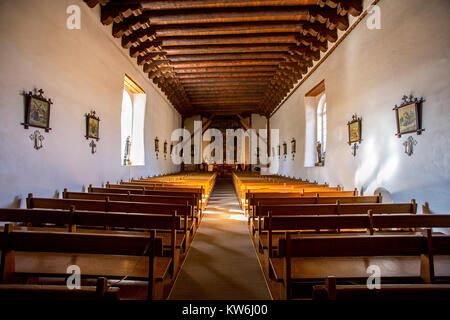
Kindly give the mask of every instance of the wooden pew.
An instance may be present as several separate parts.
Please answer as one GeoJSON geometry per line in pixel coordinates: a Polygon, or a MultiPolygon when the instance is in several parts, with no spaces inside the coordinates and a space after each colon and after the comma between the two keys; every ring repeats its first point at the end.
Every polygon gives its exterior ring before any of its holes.
{"type": "Polygon", "coordinates": [[[382,199],[381,195],[373,196],[331,196],[333,197],[315,195],[317,196],[311,197],[303,197],[281,198],[270,197],[266,198],[250,198],[248,204],[248,211],[249,221],[254,218],[254,214],[257,210],[257,206],[265,206],[288,205],[294,205],[317,204],[345,204],[362,203],[360,204],[369,203],[382,203],[382,199]]]}
{"type": "Polygon", "coordinates": [[[68,289],[67,286],[59,285],[40,285],[18,284],[0,284],[0,299],[3,301],[16,300],[29,300],[40,301],[44,300],[53,301],[68,301],[66,300],[75,301],[80,300],[84,301],[103,300],[120,300],[120,288],[112,287],[108,287],[107,279],[102,277],[97,279],[97,286],[84,286],[79,289],[68,289]]]}
{"type": "Polygon", "coordinates": [[[93,233],[111,234],[120,233],[140,235],[151,230],[158,230],[157,236],[162,237],[164,247],[170,249],[170,255],[174,258],[175,252],[174,248],[180,248],[186,241],[184,234],[177,234],[178,230],[184,232],[180,217],[173,215],[155,215],[120,213],[111,213],[95,211],[76,211],[73,206],[68,210],[40,209],[16,209],[0,208],[0,222],[20,223],[39,227],[25,227],[29,230],[46,230],[55,231],[93,233]],[[103,230],[104,226],[122,230],[120,231],[103,230]]]}
{"type": "Polygon", "coordinates": [[[330,276],[326,279],[325,285],[314,286],[312,299],[316,301],[373,301],[382,300],[386,301],[401,300],[418,300],[422,301],[427,300],[433,301],[440,300],[450,301],[450,284],[389,284],[381,285],[379,289],[370,289],[365,285],[336,285],[336,277],[330,276]]]}
{"type": "Polygon", "coordinates": [[[106,188],[121,189],[139,189],[143,191],[147,190],[169,192],[176,192],[193,193],[197,194],[198,199],[200,200],[200,204],[204,207],[206,205],[209,194],[207,194],[203,186],[199,187],[193,186],[194,187],[178,185],[180,186],[171,186],[155,185],[147,183],[139,183],[123,182],[119,184],[110,184],[109,181],[106,185],[106,188]]]}
{"type": "Polygon", "coordinates": [[[156,190],[151,190],[144,188],[107,188],[93,187],[91,184],[88,188],[88,192],[101,193],[109,193],[120,194],[129,193],[133,195],[153,195],[162,196],[179,197],[183,197],[191,195],[194,197],[197,204],[197,208],[199,208],[201,213],[203,208],[202,197],[200,193],[196,191],[188,191],[190,192],[182,191],[178,191],[156,190]]]}
{"type": "MultiPolygon", "coordinates": [[[[326,189],[322,189],[313,191],[315,189],[310,189],[312,191],[295,192],[270,192],[248,193],[246,194],[245,199],[242,200],[242,206],[248,211],[250,207],[258,204],[259,199],[289,199],[306,198],[304,197],[313,198],[335,198],[354,197],[358,197],[359,195],[357,190],[349,191],[331,191],[326,189]]],[[[330,203],[325,200],[321,203],[330,203]]]]}
{"type": "Polygon", "coordinates": [[[192,210],[191,206],[187,205],[151,203],[116,201],[110,201],[107,197],[106,201],[98,200],[59,199],[49,198],[36,198],[31,194],[29,194],[27,200],[27,208],[63,209],[68,211],[72,206],[77,210],[108,212],[123,212],[149,214],[163,214],[172,215],[174,211],[175,214],[183,217],[185,233],[187,240],[193,233],[194,222],[189,219],[192,210]]]}
{"type": "Polygon", "coordinates": [[[33,232],[13,231],[13,225],[6,225],[4,231],[0,236],[0,247],[2,251],[0,270],[0,283],[6,283],[14,276],[33,275],[43,275],[66,276],[64,253],[70,254],[70,263],[80,266],[83,277],[95,277],[122,278],[126,276],[133,279],[144,280],[148,282],[147,295],[148,299],[161,298],[163,282],[168,274],[172,258],[162,256],[162,239],[156,237],[155,231],[150,232],[150,236],[104,235],[94,234],[43,232],[33,232]],[[129,271],[128,260],[131,265],[135,264],[135,268],[129,271]],[[111,262],[117,262],[112,269],[111,262]]]}
{"type": "Polygon", "coordinates": [[[252,225],[253,230],[259,231],[259,225],[261,225],[261,218],[269,215],[269,211],[272,216],[290,216],[313,215],[338,215],[361,214],[366,214],[371,209],[373,214],[389,214],[404,213],[415,214],[417,211],[417,205],[414,199],[409,203],[386,204],[378,203],[351,203],[341,204],[339,200],[336,204],[290,205],[265,205],[257,206],[254,214],[258,221],[252,225]]]}
{"type": "MultiPolygon", "coordinates": [[[[339,280],[356,283],[366,283],[367,276],[361,276],[366,270],[360,270],[361,266],[365,269],[370,262],[370,257],[386,258],[421,257],[420,277],[408,275],[400,266],[395,270],[401,275],[394,277],[382,276],[383,281],[388,281],[392,283],[431,283],[435,282],[434,269],[434,257],[440,255],[450,255],[450,236],[440,234],[432,235],[431,230],[427,229],[426,236],[421,235],[363,236],[349,236],[339,237],[331,236],[298,238],[292,239],[290,232],[286,233],[286,239],[280,239],[279,244],[280,257],[270,259],[270,272],[274,279],[282,282],[286,298],[290,299],[297,296],[295,291],[297,284],[306,285],[309,297],[312,297],[312,286],[321,280],[310,275],[317,274],[319,270],[309,270],[305,259],[312,258],[321,258],[321,272],[328,272],[328,276],[333,273],[339,280]],[[336,259],[343,259],[347,263],[344,270],[338,269],[336,259]],[[351,258],[354,264],[350,263],[351,258]]],[[[390,268],[394,268],[391,263],[390,268]]]]}
{"type": "MultiPolygon", "coordinates": [[[[278,239],[283,238],[286,232],[300,231],[303,233],[295,234],[291,233],[291,237],[302,237],[306,236],[308,231],[315,232],[314,236],[319,236],[325,233],[330,234],[330,230],[345,230],[344,234],[359,232],[362,234],[366,233],[373,236],[377,230],[383,230],[386,234],[388,229],[403,229],[446,228],[450,227],[450,215],[440,214],[400,214],[374,215],[370,209],[367,215],[321,216],[272,216],[264,217],[262,231],[266,231],[266,236],[261,235],[259,240],[261,249],[267,248],[269,257],[274,256],[273,251],[274,247],[273,244],[278,239]],[[274,242],[274,232],[277,232],[277,238],[274,242]],[[324,232],[317,234],[317,230],[323,230],[324,232]]],[[[388,233],[406,233],[403,231],[395,230],[388,233]]]]}
{"type": "Polygon", "coordinates": [[[68,210],[23,209],[0,209],[0,222],[32,224],[39,227],[24,227],[16,226],[15,229],[31,231],[64,232],[74,232],[119,235],[134,235],[141,236],[147,234],[152,230],[157,230],[156,236],[162,239],[164,251],[164,256],[168,256],[172,258],[172,263],[170,267],[171,274],[175,275],[179,269],[180,261],[180,250],[183,249],[186,253],[186,245],[187,239],[184,233],[177,234],[177,230],[182,230],[181,217],[173,215],[152,215],[121,213],[112,213],[81,211],[76,211],[73,207],[68,210]],[[120,228],[121,231],[102,230],[101,228],[106,225],[112,228],[120,228]],[[132,228],[124,231],[124,228],[132,228]]]}
{"type": "Polygon", "coordinates": [[[110,201],[143,202],[159,204],[170,204],[187,205],[191,207],[191,212],[190,216],[198,223],[198,217],[195,212],[197,207],[197,205],[195,201],[195,197],[191,196],[180,196],[176,197],[160,195],[136,195],[129,193],[114,193],[74,192],[70,192],[66,189],[63,190],[62,197],[64,199],[93,200],[100,200],[105,201],[109,198],[110,201]]]}

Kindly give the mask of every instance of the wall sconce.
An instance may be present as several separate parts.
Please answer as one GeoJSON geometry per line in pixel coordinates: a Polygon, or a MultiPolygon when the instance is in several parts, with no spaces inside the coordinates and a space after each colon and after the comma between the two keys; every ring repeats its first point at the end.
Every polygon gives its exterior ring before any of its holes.
{"type": "Polygon", "coordinates": [[[283,151],[284,159],[288,158],[287,157],[287,144],[285,141],[283,144],[283,151]]]}
{"type": "Polygon", "coordinates": [[[165,141],[164,144],[164,159],[167,159],[168,145],[167,141],[165,141]]]}
{"type": "Polygon", "coordinates": [[[278,150],[278,159],[281,159],[281,146],[279,143],[277,148],[278,150]]]}
{"type": "Polygon", "coordinates": [[[156,157],[158,160],[159,150],[159,140],[157,136],[155,139],[155,149],[156,157]]]}
{"type": "Polygon", "coordinates": [[[291,148],[292,158],[294,161],[296,150],[296,141],[294,137],[291,141],[291,148]]]}

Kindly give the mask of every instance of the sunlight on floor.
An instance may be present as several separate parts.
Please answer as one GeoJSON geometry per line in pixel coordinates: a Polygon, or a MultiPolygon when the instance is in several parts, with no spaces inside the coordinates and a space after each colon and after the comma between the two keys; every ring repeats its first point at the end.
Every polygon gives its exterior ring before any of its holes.
{"type": "Polygon", "coordinates": [[[244,215],[241,214],[237,214],[239,215],[231,215],[227,218],[230,220],[246,221],[247,221],[248,217],[247,219],[244,215]]]}

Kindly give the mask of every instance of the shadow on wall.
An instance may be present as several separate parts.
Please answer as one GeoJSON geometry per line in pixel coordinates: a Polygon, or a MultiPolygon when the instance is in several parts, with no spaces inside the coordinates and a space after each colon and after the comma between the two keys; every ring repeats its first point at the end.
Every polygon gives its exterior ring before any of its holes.
{"type": "Polygon", "coordinates": [[[393,198],[391,193],[386,189],[382,187],[378,187],[374,192],[374,196],[375,195],[381,194],[382,198],[382,203],[393,203],[393,198]]]}
{"type": "Polygon", "coordinates": [[[22,198],[18,196],[15,196],[15,197],[11,204],[8,205],[7,208],[12,209],[20,208],[21,206],[22,198]]]}

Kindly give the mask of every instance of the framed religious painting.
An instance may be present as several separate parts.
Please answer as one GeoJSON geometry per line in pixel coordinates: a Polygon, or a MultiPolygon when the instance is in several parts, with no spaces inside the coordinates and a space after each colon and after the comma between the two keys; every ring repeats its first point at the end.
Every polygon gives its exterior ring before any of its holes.
{"type": "Polygon", "coordinates": [[[99,136],[99,124],[100,120],[95,111],[91,111],[90,113],[85,115],[86,119],[86,139],[94,139],[98,141],[100,139],[99,136]]]}
{"type": "Polygon", "coordinates": [[[356,114],[352,115],[352,120],[347,123],[348,129],[348,144],[350,145],[354,143],[361,143],[362,137],[361,139],[362,127],[362,119],[358,118],[356,114]]]}
{"type": "Polygon", "coordinates": [[[396,105],[394,109],[396,117],[397,135],[400,139],[402,135],[410,133],[416,133],[419,135],[423,132],[421,120],[422,112],[422,108],[423,98],[418,99],[411,96],[409,97],[403,96],[401,105],[396,105]]]}
{"type": "Polygon", "coordinates": [[[51,105],[53,104],[51,100],[44,97],[44,92],[41,88],[40,90],[33,92],[24,93],[25,101],[25,112],[24,123],[22,123],[27,130],[30,126],[33,127],[42,128],[47,132],[51,131],[50,124],[50,117],[51,105]]]}

